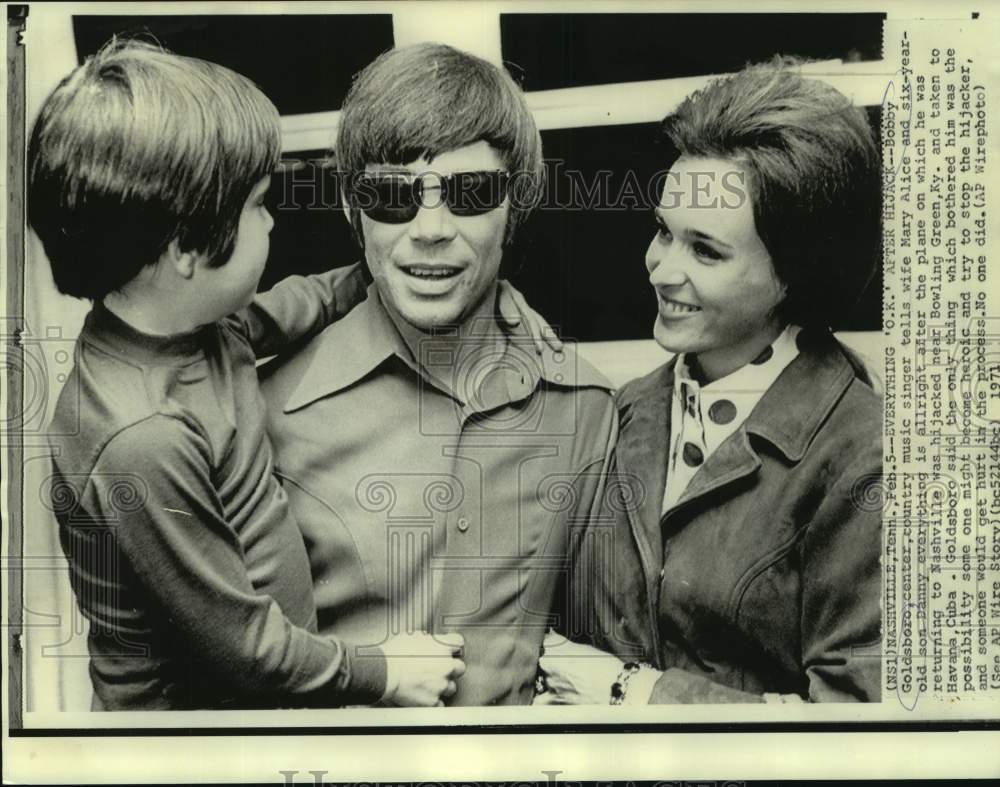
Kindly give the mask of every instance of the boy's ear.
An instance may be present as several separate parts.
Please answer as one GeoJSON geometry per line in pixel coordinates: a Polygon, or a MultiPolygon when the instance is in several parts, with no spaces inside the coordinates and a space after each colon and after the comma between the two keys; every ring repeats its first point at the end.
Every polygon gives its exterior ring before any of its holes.
{"type": "Polygon", "coordinates": [[[180,250],[177,239],[176,238],[170,242],[164,255],[167,262],[180,277],[186,279],[192,279],[195,273],[200,255],[193,252],[185,252],[180,250]]]}

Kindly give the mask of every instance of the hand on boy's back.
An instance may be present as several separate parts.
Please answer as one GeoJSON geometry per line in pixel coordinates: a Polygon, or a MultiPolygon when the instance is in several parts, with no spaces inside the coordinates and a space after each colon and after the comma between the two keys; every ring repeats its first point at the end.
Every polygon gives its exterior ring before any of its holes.
{"type": "Polygon", "coordinates": [[[443,706],[444,700],[456,694],[457,689],[456,681],[465,673],[465,665],[459,656],[464,643],[463,637],[458,633],[433,635],[423,632],[397,635],[381,646],[387,665],[387,687],[381,701],[388,704],[403,706],[443,706]]]}

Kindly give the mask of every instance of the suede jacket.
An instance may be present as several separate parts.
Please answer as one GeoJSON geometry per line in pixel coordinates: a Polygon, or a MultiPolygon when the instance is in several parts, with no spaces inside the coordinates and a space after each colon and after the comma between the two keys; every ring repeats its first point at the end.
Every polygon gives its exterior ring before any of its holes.
{"type": "Polygon", "coordinates": [[[590,602],[589,641],[623,659],[648,663],[665,672],[654,688],[650,703],[761,702],[764,694],[795,695],[808,701],[879,701],[880,692],[881,507],[879,489],[882,465],[881,404],[860,364],[830,334],[812,335],[737,431],[709,457],[676,503],[661,515],[670,429],[673,361],[626,385],[619,394],[620,437],[601,517],[594,521],[582,546],[575,585],[590,602]]]}

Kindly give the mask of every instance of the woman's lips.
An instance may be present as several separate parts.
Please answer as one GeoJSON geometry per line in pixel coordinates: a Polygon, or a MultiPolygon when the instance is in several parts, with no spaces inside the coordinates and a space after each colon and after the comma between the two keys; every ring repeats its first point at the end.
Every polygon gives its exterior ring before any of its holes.
{"type": "Polygon", "coordinates": [[[679,301],[659,296],[658,300],[659,312],[662,317],[669,319],[673,319],[686,317],[701,311],[700,307],[695,306],[679,301]]]}

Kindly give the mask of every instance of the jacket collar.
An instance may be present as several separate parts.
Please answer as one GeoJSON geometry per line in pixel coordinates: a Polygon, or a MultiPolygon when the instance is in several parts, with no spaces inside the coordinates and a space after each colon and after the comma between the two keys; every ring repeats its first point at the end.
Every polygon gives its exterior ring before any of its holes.
{"type": "MultiPolygon", "coordinates": [[[[315,347],[302,378],[284,404],[284,411],[288,413],[351,387],[391,358],[396,358],[424,379],[425,383],[454,396],[420,366],[381,300],[376,283],[368,286],[368,297],[340,320],[330,326],[314,340],[315,347]]],[[[603,376],[580,358],[568,346],[558,354],[546,347],[538,357],[523,325],[503,332],[506,361],[497,360],[497,368],[503,371],[503,383],[497,383],[481,405],[490,409],[527,398],[542,382],[559,387],[598,387],[610,389],[610,385],[603,376]],[[513,357],[516,352],[524,357],[513,357]]],[[[442,344],[446,345],[449,339],[442,337],[442,344]]]]}
{"type": "MultiPolygon", "coordinates": [[[[800,334],[799,353],[760,400],[745,422],[745,428],[732,435],[706,461],[672,511],[756,471],[761,463],[747,436],[752,434],[768,440],[792,463],[801,460],[818,431],[855,376],[855,370],[842,351],[840,344],[828,333],[815,334],[804,331],[800,334]]],[[[662,550],[661,513],[671,421],[671,399],[676,358],[630,386],[621,403],[621,429],[617,452],[619,465],[627,483],[633,484],[632,499],[637,501],[635,515],[657,561],[662,550]]]]}
{"type": "Polygon", "coordinates": [[[788,460],[795,462],[801,460],[816,434],[856,375],[839,342],[830,333],[804,330],[798,336],[799,354],[778,378],[751,413],[746,422],[746,430],[766,439],[783,453],[788,460]]]}

